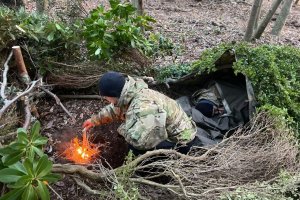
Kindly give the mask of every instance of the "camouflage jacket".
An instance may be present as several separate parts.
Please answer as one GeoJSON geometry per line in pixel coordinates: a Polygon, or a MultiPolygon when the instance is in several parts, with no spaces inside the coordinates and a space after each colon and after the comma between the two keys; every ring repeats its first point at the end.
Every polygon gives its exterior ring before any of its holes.
{"type": "Polygon", "coordinates": [[[124,120],[124,122],[118,129],[119,133],[123,136],[128,143],[138,149],[145,150],[153,148],[161,142],[167,140],[184,145],[194,139],[196,132],[196,125],[186,114],[176,101],[154,90],[148,89],[148,85],[141,79],[133,79],[132,77],[128,76],[117,105],[110,104],[103,108],[101,110],[97,115],[92,116],[92,122],[96,125],[108,123],[117,120],[124,120]]]}

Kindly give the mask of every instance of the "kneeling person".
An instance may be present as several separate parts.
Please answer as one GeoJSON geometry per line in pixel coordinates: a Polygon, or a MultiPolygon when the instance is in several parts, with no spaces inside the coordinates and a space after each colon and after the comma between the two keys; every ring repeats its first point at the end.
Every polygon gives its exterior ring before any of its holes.
{"type": "Polygon", "coordinates": [[[125,76],[117,72],[107,72],[99,79],[99,91],[101,96],[111,103],[100,110],[100,112],[84,122],[83,127],[87,129],[104,124],[109,123],[115,120],[122,120],[123,122],[118,129],[118,131],[125,139],[129,143],[131,148],[135,154],[143,153],[145,150],[158,149],[178,148],[178,151],[182,153],[187,153],[196,140],[195,136],[197,131],[196,125],[186,114],[176,101],[154,90],[148,88],[148,85],[141,79],[135,79],[129,76],[125,76]]]}

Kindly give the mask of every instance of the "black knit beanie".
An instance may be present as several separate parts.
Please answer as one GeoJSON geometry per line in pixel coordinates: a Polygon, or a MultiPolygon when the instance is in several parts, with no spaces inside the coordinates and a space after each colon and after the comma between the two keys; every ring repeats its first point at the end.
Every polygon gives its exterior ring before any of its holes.
{"type": "Polygon", "coordinates": [[[201,99],[196,105],[195,108],[201,112],[204,116],[209,117],[209,118],[213,116],[213,113],[214,103],[210,101],[205,99],[201,99]]]}
{"type": "Polygon", "coordinates": [[[102,75],[99,81],[99,91],[101,96],[115,97],[119,98],[120,96],[125,83],[125,76],[120,73],[112,71],[110,71],[102,75]]]}

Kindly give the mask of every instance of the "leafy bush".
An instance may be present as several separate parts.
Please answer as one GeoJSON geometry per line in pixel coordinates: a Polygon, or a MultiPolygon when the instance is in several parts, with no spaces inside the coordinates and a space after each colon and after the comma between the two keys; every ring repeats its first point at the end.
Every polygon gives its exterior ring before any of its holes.
{"type": "Polygon", "coordinates": [[[48,183],[55,182],[60,176],[51,173],[52,166],[52,162],[48,160],[48,158],[41,149],[42,145],[47,144],[47,138],[40,136],[40,123],[36,121],[29,134],[24,128],[19,128],[17,132],[17,140],[13,142],[6,147],[0,149],[0,155],[2,156],[0,164],[0,182],[7,184],[10,189],[10,191],[1,197],[0,200],[9,199],[21,199],[28,200],[39,199],[46,200],[51,198],[47,187],[48,183]]]}
{"type": "Polygon", "coordinates": [[[298,115],[299,113],[299,92],[300,82],[298,74],[300,69],[300,49],[288,46],[282,46],[264,45],[253,48],[245,44],[239,44],[237,45],[222,45],[219,47],[207,51],[203,53],[200,60],[194,64],[194,68],[202,70],[214,70],[214,61],[227,49],[235,49],[237,58],[237,62],[235,62],[233,67],[236,72],[241,72],[248,76],[254,85],[254,87],[258,100],[263,104],[269,104],[277,106],[281,108],[285,108],[293,115],[298,115]]]}
{"type": "MultiPolygon", "coordinates": [[[[36,61],[41,61],[46,59],[50,59],[56,61],[60,61],[75,54],[80,55],[78,52],[80,47],[80,30],[76,24],[68,26],[68,25],[51,19],[45,15],[33,12],[27,13],[23,7],[16,11],[5,7],[0,7],[0,22],[1,26],[0,39],[0,50],[8,47],[11,45],[20,45],[27,44],[31,57],[36,61]]],[[[39,63],[42,68],[44,63],[39,63]]]]}
{"type": "Polygon", "coordinates": [[[101,59],[107,59],[111,58],[115,55],[128,48],[136,48],[143,52],[147,52],[151,51],[151,45],[143,33],[143,28],[147,29],[151,28],[149,24],[151,22],[155,22],[155,20],[149,16],[136,16],[136,10],[131,3],[121,3],[120,0],[109,0],[111,8],[106,12],[102,5],[95,9],[90,12],[90,16],[85,19],[84,26],[84,36],[87,42],[87,47],[91,55],[101,59]]]}
{"type": "Polygon", "coordinates": [[[175,64],[167,66],[161,69],[158,69],[157,72],[158,72],[157,79],[162,82],[166,81],[167,78],[170,78],[177,79],[185,75],[186,75],[191,72],[192,65],[187,63],[188,64],[175,64]]]}
{"type": "MultiPolygon", "coordinates": [[[[248,76],[253,85],[256,97],[261,107],[273,111],[280,116],[285,123],[296,122],[300,121],[300,79],[299,75],[300,69],[300,49],[294,47],[288,46],[264,45],[253,47],[245,43],[238,44],[223,44],[217,47],[204,51],[199,60],[193,63],[191,68],[188,68],[183,72],[188,73],[196,70],[200,73],[207,72],[212,72],[216,70],[214,63],[227,49],[234,49],[238,60],[232,65],[236,73],[240,72],[248,76]]],[[[181,75],[181,67],[175,68],[167,68],[161,71],[160,74],[159,79],[165,79],[173,76],[173,73],[181,75]]]]}

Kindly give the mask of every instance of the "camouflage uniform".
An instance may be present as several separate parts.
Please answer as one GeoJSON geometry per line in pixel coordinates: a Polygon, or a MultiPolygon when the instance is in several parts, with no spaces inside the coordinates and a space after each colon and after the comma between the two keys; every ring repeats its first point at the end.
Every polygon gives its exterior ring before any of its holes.
{"type": "Polygon", "coordinates": [[[124,137],[126,141],[137,149],[144,150],[153,148],[161,142],[165,140],[185,145],[187,143],[193,140],[196,134],[197,129],[195,124],[186,114],[176,101],[156,91],[149,89],[147,84],[142,79],[133,79],[132,77],[128,76],[117,105],[115,106],[111,104],[105,107],[96,115],[92,116],[92,121],[95,125],[99,125],[111,122],[115,120],[124,120],[124,122],[118,129],[119,133],[124,137]]]}

